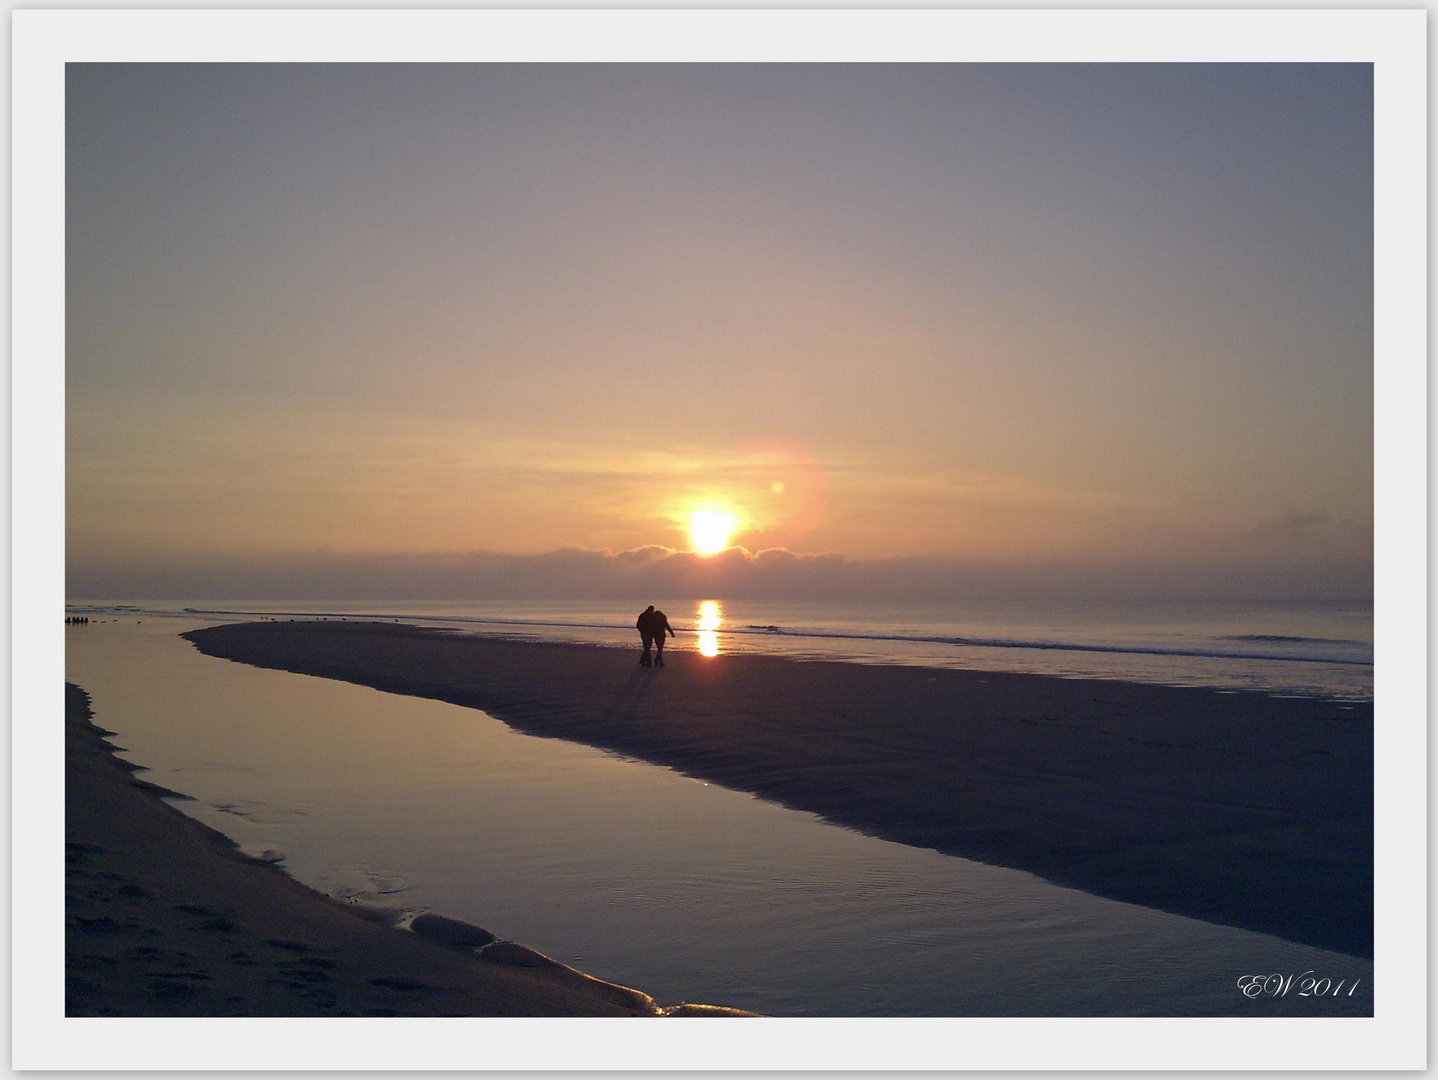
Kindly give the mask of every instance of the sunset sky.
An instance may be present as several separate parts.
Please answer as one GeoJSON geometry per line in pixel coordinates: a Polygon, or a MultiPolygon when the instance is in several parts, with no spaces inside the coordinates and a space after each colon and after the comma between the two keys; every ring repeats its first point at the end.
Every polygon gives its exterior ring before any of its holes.
{"type": "Polygon", "coordinates": [[[1371,590],[1373,523],[1373,91],[1369,65],[69,65],[67,79],[66,550],[70,596],[121,595],[146,586],[231,591],[240,565],[256,590],[331,563],[381,575],[405,560],[477,559],[544,577],[560,549],[595,567],[730,544],[746,550],[713,559],[849,567],[1019,567],[1044,579],[1141,580],[1157,596],[1175,579],[1198,591],[1360,597],[1371,590]]]}

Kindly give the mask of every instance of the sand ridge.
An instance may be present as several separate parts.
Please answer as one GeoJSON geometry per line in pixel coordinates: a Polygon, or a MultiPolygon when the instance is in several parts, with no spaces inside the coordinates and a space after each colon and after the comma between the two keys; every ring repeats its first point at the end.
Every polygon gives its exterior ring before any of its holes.
{"type": "Polygon", "coordinates": [[[807,661],[748,654],[703,657],[675,642],[664,670],[637,667],[638,650],[533,642],[384,623],[293,621],[210,626],[183,635],[206,654],[476,707],[530,734],[573,740],[630,755],[775,801],[878,836],[1022,870],[1099,895],[1372,958],[1373,710],[1368,704],[1035,675],[807,661]]]}

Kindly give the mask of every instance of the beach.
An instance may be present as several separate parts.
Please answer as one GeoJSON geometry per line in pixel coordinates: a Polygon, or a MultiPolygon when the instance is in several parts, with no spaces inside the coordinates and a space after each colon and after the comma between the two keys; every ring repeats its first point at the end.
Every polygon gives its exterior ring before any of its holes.
{"type": "Polygon", "coordinates": [[[344,905],[304,887],[275,867],[240,853],[228,839],[166,804],[160,797],[184,798],[135,777],[136,767],[116,758],[106,730],[91,722],[89,700],[82,688],[66,685],[66,1016],[389,1016],[394,1015],[593,1016],[734,1015],[736,1010],[687,1004],[664,1009],[640,991],[597,980],[517,943],[500,941],[481,928],[433,914],[416,919],[408,931],[387,924],[384,914],[344,905]]]}
{"type": "Polygon", "coordinates": [[[1032,873],[1101,896],[1359,956],[1372,956],[1372,705],[1041,676],[672,652],[664,670],[640,669],[626,650],[452,634],[395,624],[305,621],[217,626],[185,635],[206,654],[480,708],[525,733],[583,742],[754,794],[877,836],[1032,873]]]}

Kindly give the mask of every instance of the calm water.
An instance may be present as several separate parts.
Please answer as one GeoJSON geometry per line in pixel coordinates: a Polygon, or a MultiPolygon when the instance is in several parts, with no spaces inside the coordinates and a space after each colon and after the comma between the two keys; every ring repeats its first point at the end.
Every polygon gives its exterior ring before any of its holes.
{"type": "MultiPolygon", "coordinates": [[[[1372,962],[1087,896],[1028,875],[869,838],[716,786],[573,744],[520,735],[478,711],[204,657],[175,635],[203,620],[109,611],[67,631],[67,677],[91,692],[97,717],[156,782],[197,797],[180,808],[234,837],[249,851],[279,853],[296,878],[334,896],[467,919],[601,977],[641,988],[665,1003],[700,1000],[790,1015],[1239,1015],[1372,1013],[1372,962]],[[1359,987],[1354,996],[1248,1001],[1236,989],[1241,975],[1308,972],[1359,987]]],[[[435,616],[496,617],[472,611],[435,616]]]]}

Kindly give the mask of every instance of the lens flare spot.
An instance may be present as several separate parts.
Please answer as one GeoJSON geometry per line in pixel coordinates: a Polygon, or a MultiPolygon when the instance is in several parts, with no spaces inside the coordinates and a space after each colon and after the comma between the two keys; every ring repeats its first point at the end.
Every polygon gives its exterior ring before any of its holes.
{"type": "Polygon", "coordinates": [[[775,494],[781,494],[784,492],[785,488],[783,481],[775,480],[770,484],[770,490],[775,494]]]}

